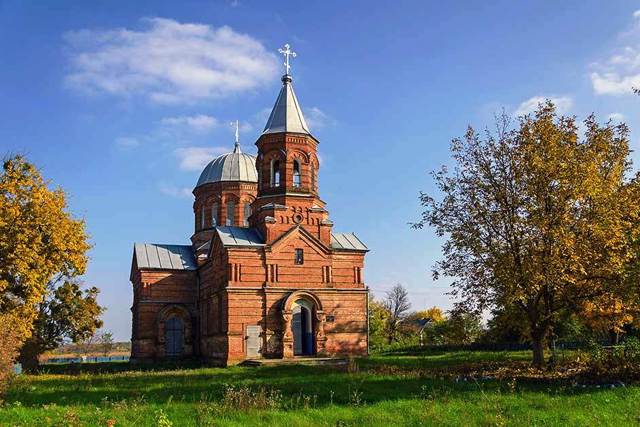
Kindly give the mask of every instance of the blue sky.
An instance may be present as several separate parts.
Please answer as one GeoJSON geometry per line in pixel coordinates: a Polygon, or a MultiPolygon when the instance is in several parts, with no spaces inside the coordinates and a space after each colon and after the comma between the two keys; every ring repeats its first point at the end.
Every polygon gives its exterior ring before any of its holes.
{"type": "Polygon", "coordinates": [[[299,55],[293,62],[294,86],[313,132],[321,142],[320,191],[338,231],[353,231],[373,249],[367,257],[365,280],[378,296],[399,281],[409,288],[415,310],[432,305],[450,308],[446,279],[433,283],[429,270],[440,255],[440,242],[430,230],[412,231],[407,224],[419,218],[418,192],[433,190],[428,172],[449,161],[449,140],[463,134],[468,123],[480,128],[491,124],[495,112],[524,113],[546,96],[555,100],[563,112],[583,118],[592,111],[602,119],[625,120],[632,128],[632,149],[640,146],[640,98],[629,93],[631,86],[640,86],[640,3],[629,1],[431,2],[423,1],[365,2],[151,1],[31,2],[0,0],[0,153],[24,153],[41,168],[45,176],[68,191],[73,214],[85,218],[94,246],[85,282],[101,288],[100,302],[107,307],[105,326],[119,339],[129,339],[131,294],[129,271],[133,242],[186,243],[193,230],[191,190],[205,161],[232,148],[234,134],[228,122],[237,119],[242,122],[241,139],[244,150],[251,152],[279,90],[281,69],[277,49],[288,41],[299,55]]]}

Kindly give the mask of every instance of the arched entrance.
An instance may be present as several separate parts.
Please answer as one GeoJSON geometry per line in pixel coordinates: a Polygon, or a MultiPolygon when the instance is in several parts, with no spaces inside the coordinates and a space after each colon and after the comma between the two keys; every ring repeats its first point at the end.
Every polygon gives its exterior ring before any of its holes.
{"type": "Polygon", "coordinates": [[[165,321],[165,356],[170,357],[178,357],[183,354],[184,342],[184,328],[182,319],[175,317],[171,317],[165,321]]]}
{"type": "Polygon", "coordinates": [[[301,356],[310,355],[314,354],[314,324],[312,315],[313,311],[313,305],[308,300],[300,299],[295,301],[292,307],[292,319],[291,326],[293,338],[294,356],[301,356]]]}

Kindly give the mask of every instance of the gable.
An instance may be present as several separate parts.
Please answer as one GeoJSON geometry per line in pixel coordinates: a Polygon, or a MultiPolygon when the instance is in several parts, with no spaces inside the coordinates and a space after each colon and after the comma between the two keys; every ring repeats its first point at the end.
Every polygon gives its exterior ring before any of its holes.
{"type": "Polygon", "coordinates": [[[269,248],[272,253],[276,253],[293,247],[310,250],[324,258],[328,258],[332,251],[328,248],[319,240],[312,235],[302,227],[298,225],[293,227],[270,245],[269,248]]]}

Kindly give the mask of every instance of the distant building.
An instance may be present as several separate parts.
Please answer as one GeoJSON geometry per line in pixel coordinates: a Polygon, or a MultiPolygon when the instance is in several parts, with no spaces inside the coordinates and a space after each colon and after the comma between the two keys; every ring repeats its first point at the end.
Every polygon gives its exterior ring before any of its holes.
{"type": "Polygon", "coordinates": [[[363,280],[364,257],[368,249],[353,233],[333,233],[333,224],[318,191],[318,140],[310,133],[293,89],[291,76],[287,73],[282,78],[283,85],[263,132],[256,142],[258,157],[241,152],[237,137],[234,150],[215,159],[205,167],[194,190],[195,232],[191,238],[191,246],[135,243],[130,278],[134,288],[132,338],[132,359],[156,359],[168,357],[195,356],[225,364],[256,358],[287,358],[317,355],[365,355],[368,347],[367,314],[368,289],[363,280]]]}

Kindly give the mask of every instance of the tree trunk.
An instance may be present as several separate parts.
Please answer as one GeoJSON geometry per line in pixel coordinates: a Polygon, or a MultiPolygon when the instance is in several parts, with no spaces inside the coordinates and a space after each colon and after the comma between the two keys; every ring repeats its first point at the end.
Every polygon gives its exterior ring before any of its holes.
{"type": "Polygon", "coordinates": [[[39,357],[43,352],[39,345],[33,338],[29,338],[24,344],[20,351],[18,359],[22,367],[25,372],[35,372],[39,366],[39,357]]]}
{"type": "Polygon", "coordinates": [[[534,367],[539,368],[539,369],[543,367],[545,361],[544,357],[545,339],[546,331],[537,330],[532,332],[533,359],[532,363],[534,367]]]}

